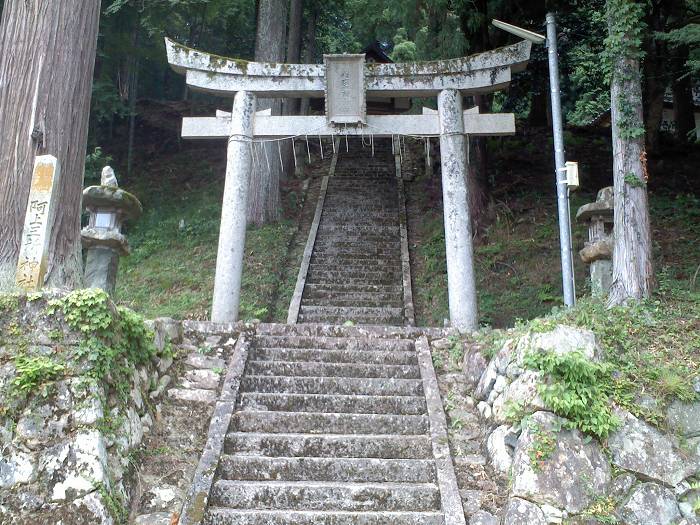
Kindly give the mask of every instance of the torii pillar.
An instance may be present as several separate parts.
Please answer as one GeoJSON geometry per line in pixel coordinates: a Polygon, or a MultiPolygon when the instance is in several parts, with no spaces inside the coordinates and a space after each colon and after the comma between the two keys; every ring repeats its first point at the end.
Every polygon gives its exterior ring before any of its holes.
{"type": "Polygon", "coordinates": [[[250,175],[252,171],[252,150],[251,146],[256,105],[256,95],[246,91],[238,91],[235,96],[232,109],[231,128],[227,151],[227,162],[215,278],[212,311],[212,322],[227,322],[238,319],[246,230],[246,214],[250,175]]]}
{"type": "Polygon", "coordinates": [[[440,142],[444,224],[448,281],[448,295],[451,324],[460,330],[476,330],[478,326],[478,313],[473,258],[472,232],[467,183],[467,164],[465,144],[462,96],[457,89],[445,89],[438,94],[438,108],[440,123],[440,142]]]}

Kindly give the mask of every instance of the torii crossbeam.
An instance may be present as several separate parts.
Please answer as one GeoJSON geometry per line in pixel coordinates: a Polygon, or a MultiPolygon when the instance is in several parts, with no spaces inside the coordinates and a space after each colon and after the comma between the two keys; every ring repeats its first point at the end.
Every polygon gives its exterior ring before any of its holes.
{"type": "Polygon", "coordinates": [[[255,139],[272,139],[303,135],[320,136],[372,134],[376,136],[415,135],[440,138],[449,306],[452,325],[460,329],[477,329],[478,323],[471,228],[466,179],[467,167],[465,135],[488,136],[514,134],[515,128],[514,114],[483,114],[463,110],[462,96],[493,92],[507,87],[514,73],[525,68],[530,56],[530,42],[526,41],[491,51],[461,58],[419,63],[365,64],[363,55],[325,55],[323,64],[282,64],[250,62],[221,57],[193,50],[166,39],[168,61],[174,70],[185,75],[189,88],[217,95],[234,97],[232,112],[211,117],[183,118],[182,138],[199,139],[228,138],[228,155],[211,319],[216,322],[237,321],[245,239],[248,186],[252,167],[251,142],[255,139]],[[278,116],[256,113],[256,97],[326,97],[326,116],[278,116]],[[367,95],[377,98],[438,96],[438,112],[420,115],[366,115],[365,100],[367,95]]]}

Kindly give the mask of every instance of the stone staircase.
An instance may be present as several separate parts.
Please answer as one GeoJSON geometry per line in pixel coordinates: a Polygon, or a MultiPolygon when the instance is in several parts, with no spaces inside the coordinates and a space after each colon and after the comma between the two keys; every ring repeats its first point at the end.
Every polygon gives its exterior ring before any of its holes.
{"type": "Polygon", "coordinates": [[[463,525],[465,521],[447,443],[446,425],[427,341],[417,329],[382,327],[363,328],[322,325],[302,325],[260,324],[255,335],[239,339],[210,428],[208,444],[200,462],[193,489],[180,521],[181,525],[277,525],[463,525]]]}
{"type": "Polygon", "coordinates": [[[404,293],[404,268],[409,262],[402,260],[400,221],[403,203],[397,178],[390,139],[375,139],[373,156],[371,146],[362,145],[361,139],[351,139],[347,147],[344,141],[340,141],[334,172],[328,179],[320,220],[313,244],[313,250],[303,291],[297,323],[332,323],[341,324],[347,321],[365,325],[403,325],[412,323],[412,316],[407,316],[404,293]]]}

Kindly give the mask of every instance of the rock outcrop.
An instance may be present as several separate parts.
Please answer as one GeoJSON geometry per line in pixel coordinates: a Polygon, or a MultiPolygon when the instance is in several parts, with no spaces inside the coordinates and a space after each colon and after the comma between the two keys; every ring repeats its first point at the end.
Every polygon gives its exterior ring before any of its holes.
{"type": "Polygon", "coordinates": [[[559,324],[550,331],[515,334],[503,343],[494,357],[487,362],[482,349],[475,346],[466,353],[463,366],[469,393],[473,395],[484,425],[491,426],[484,443],[492,468],[510,481],[510,498],[501,515],[502,522],[509,525],[560,523],[591,523],[602,514],[630,525],[681,523],[687,525],[700,523],[694,512],[696,477],[700,471],[700,452],[697,448],[700,434],[700,403],[672,402],[666,413],[668,428],[678,435],[663,431],[619,408],[613,411],[620,424],[607,438],[607,453],[598,439],[571,428],[570,422],[554,414],[541,397],[542,388],[551,381],[544,373],[526,368],[525,357],[529,352],[551,352],[561,355],[578,352],[592,362],[600,361],[601,353],[593,332],[559,324]]]}

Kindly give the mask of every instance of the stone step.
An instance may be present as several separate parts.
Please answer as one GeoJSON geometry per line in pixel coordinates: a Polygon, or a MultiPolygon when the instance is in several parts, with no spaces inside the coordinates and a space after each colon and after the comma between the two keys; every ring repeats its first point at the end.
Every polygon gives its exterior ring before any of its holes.
{"type": "Polygon", "coordinates": [[[335,458],[263,457],[222,455],[219,465],[219,476],[223,479],[247,481],[271,481],[275,480],[294,481],[364,482],[371,483],[401,482],[408,483],[432,483],[436,481],[434,460],[421,460],[358,458],[335,458]]]}
{"type": "Polygon", "coordinates": [[[228,432],[225,443],[225,452],[229,454],[276,457],[380,458],[393,459],[427,459],[432,457],[432,446],[429,436],[425,435],[335,434],[319,434],[315,435],[292,433],[256,433],[228,432]]]}
{"type": "Polygon", "coordinates": [[[309,361],[317,363],[354,363],[388,365],[417,365],[417,357],[414,351],[368,350],[347,350],[280,348],[256,348],[250,355],[249,359],[264,361],[309,361]]]}
{"type": "Polygon", "coordinates": [[[235,413],[231,423],[237,431],[248,432],[284,432],[318,434],[323,433],[350,434],[398,434],[403,435],[422,434],[429,430],[428,417],[421,415],[358,414],[346,413],[293,412],[245,411],[235,413]]]}
{"type": "Polygon", "coordinates": [[[327,202],[336,203],[350,202],[363,206],[367,206],[371,204],[378,204],[384,207],[397,207],[398,203],[397,199],[398,195],[398,190],[394,187],[384,187],[368,184],[365,188],[348,186],[344,188],[335,188],[331,187],[327,192],[326,198],[327,202]]]}
{"type": "Polygon", "coordinates": [[[379,253],[383,253],[388,256],[397,257],[400,255],[400,243],[395,234],[376,233],[364,232],[359,233],[331,231],[321,228],[318,233],[314,246],[322,249],[328,245],[330,248],[342,248],[344,252],[351,250],[365,251],[369,251],[374,254],[379,253]]]}
{"type": "MultiPolygon", "coordinates": [[[[359,270],[372,271],[383,270],[402,271],[401,259],[397,258],[375,259],[370,259],[359,261],[353,260],[343,261],[343,269],[346,269],[355,271],[359,270]]],[[[312,259],[309,266],[309,270],[330,271],[338,268],[333,262],[321,260],[316,260],[312,259]]]]}
{"type": "MultiPolygon", "coordinates": [[[[309,318],[319,316],[329,319],[332,323],[335,319],[340,325],[344,320],[363,319],[375,319],[380,321],[385,320],[388,322],[397,319],[403,319],[403,308],[387,307],[331,307],[302,304],[299,314],[309,318]]],[[[313,277],[310,280],[314,282],[321,282],[313,277]]],[[[374,280],[370,279],[371,283],[374,280]]]]}
{"type": "Polygon", "coordinates": [[[323,285],[308,283],[304,289],[304,293],[311,297],[316,297],[322,295],[326,295],[329,293],[336,293],[339,297],[343,294],[365,293],[369,294],[372,293],[385,294],[393,296],[399,294],[403,294],[403,286],[399,284],[383,285],[356,285],[344,283],[329,285],[323,285]]]}
{"type": "Polygon", "coordinates": [[[399,308],[403,307],[403,294],[398,294],[391,296],[377,294],[376,297],[371,297],[373,293],[364,294],[361,299],[355,298],[347,298],[335,296],[329,293],[326,298],[316,297],[310,298],[308,294],[304,294],[303,298],[303,302],[307,304],[313,304],[318,306],[329,307],[390,307],[399,308]]]}
{"type": "MultiPolygon", "coordinates": [[[[362,206],[367,206],[371,203],[379,204],[381,207],[375,207],[373,212],[382,211],[382,207],[397,206],[397,202],[398,190],[395,186],[391,187],[379,187],[374,185],[363,188],[359,186],[334,187],[330,184],[326,197],[328,203],[336,204],[341,203],[353,203],[362,206]]],[[[324,209],[337,211],[341,208],[335,206],[328,207],[324,209]]]]}
{"type": "MultiPolygon", "coordinates": [[[[362,286],[366,286],[400,284],[403,280],[398,276],[388,276],[384,278],[364,277],[346,277],[338,278],[331,276],[308,276],[307,281],[311,284],[328,285],[332,286],[338,282],[345,284],[350,284],[362,286]]],[[[340,320],[335,324],[341,324],[345,321],[342,318],[342,313],[339,311],[336,317],[340,320]]],[[[329,323],[334,323],[331,321],[326,321],[329,323]]]]}
{"type": "Polygon", "coordinates": [[[216,507],[211,507],[202,525],[444,525],[444,518],[440,512],[343,512],[329,511],[245,510],[216,507]]]}
{"type": "Polygon", "coordinates": [[[343,179],[346,178],[355,180],[364,179],[369,181],[378,180],[384,181],[395,179],[395,165],[390,167],[388,162],[376,163],[369,163],[366,161],[355,159],[351,162],[347,162],[339,161],[336,165],[335,175],[331,178],[343,179]]]}
{"type": "Polygon", "coordinates": [[[311,376],[353,377],[378,378],[382,377],[393,378],[420,379],[420,369],[415,365],[380,365],[328,363],[275,361],[254,361],[249,360],[246,372],[253,375],[284,376],[292,376],[296,377],[311,376]]]}
{"type": "Polygon", "coordinates": [[[337,259],[351,262],[353,259],[363,257],[383,260],[387,259],[393,262],[400,262],[400,244],[391,240],[385,242],[373,236],[367,236],[363,238],[360,236],[339,236],[335,234],[325,234],[316,239],[315,248],[315,252],[316,258],[321,257],[326,260],[328,264],[337,264],[337,259]]]}
{"type": "Polygon", "coordinates": [[[373,224],[369,225],[353,224],[336,224],[329,222],[329,224],[321,224],[321,229],[325,232],[333,232],[345,234],[354,233],[380,233],[390,235],[397,235],[399,232],[399,225],[389,225],[373,224]]]}
{"type": "Polygon", "coordinates": [[[321,222],[321,229],[325,229],[330,223],[346,228],[350,228],[354,226],[371,227],[399,227],[398,213],[394,216],[372,217],[361,216],[359,213],[354,217],[350,216],[347,212],[343,211],[342,213],[324,215],[321,222]]]}
{"type": "Polygon", "coordinates": [[[423,395],[422,382],[416,379],[372,378],[304,377],[270,376],[259,376],[247,375],[242,378],[241,385],[242,392],[296,393],[310,394],[367,395],[398,396],[410,396],[423,395]]]}
{"type": "Polygon", "coordinates": [[[389,210],[378,208],[371,206],[360,205],[351,209],[335,208],[325,208],[323,212],[324,217],[329,218],[329,217],[341,220],[364,220],[369,221],[377,219],[387,219],[398,220],[398,215],[389,210]]]}
{"type": "Polygon", "coordinates": [[[315,313],[313,314],[300,314],[297,321],[302,324],[310,323],[314,324],[333,323],[352,323],[357,326],[373,327],[384,326],[405,326],[405,319],[402,317],[391,318],[359,315],[352,318],[348,318],[344,316],[325,315],[322,313],[315,313]]]}
{"type": "Polygon", "coordinates": [[[400,254],[400,242],[396,233],[376,232],[370,232],[332,231],[324,228],[322,223],[315,241],[314,248],[324,248],[327,244],[332,248],[342,248],[344,252],[351,250],[356,250],[361,252],[368,251],[372,254],[382,253],[391,256],[396,256],[400,254]]]}
{"type": "Polygon", "coordinates": [[[353,211],[357,210],[356,218],[362,218],[362,208],[370,207],[373,213],[385,215],[394,221],[398,221],[399,213],[398,204],[390,201],[385,198],[366,197],[360,196],[345,198],[331,196],[324,204],[324,213],[321,220],[337,220],[344,224],[349,220],[348,217],[353,211]],[[326,210],[331,210],[332,213],[326,214],[326,210]]]}
{"type": "Polygon", "coordinates": [[[364,337],[355,330],[348,330],[349,336],[345,336],[344,329],[350,327],[334,326],[329,329],[332,336],[324,334],[323,327],[298,327],[294,325],[283,325],[289,332],[281,332],[269,333],[259,332],[255,340],[255,346],[259,348],[300,348],[323,349],[358,350],[387,350],[414,351],[414,341],[396,337],[364,337]]]}
{"type": "Polygon", "coordinates": [[[258,410],[293,412],[318,412],[410,415],[420,415],[425,414],[426,408],[424,398],[420,396],[382,396],[348,395],[300,394],[256,393],[243,393],[240,399],[240,409],[245,410],[249,409],[258,410]]]}
{"type": "Polygon", "coordinates": [[[397,298],[403,296],[403,289],[397,285],[393,290],[388,292],[370,289],[369,291],[353,291],[337,290],[329,287],[325,289],[316,287],[312,288],[305,288],[304,293],[304,297],[309,299],[313,298],[324,299],[332,298],[341,301],[363,301],[368,300],[372,301],[379,300],[391,301],[397,298]]]}
{"type": "Polygon", "coordinates": [[[370,195],[375,194],[381,194],[389,196],[396,196],[397,186],[395,179],[389,179],[368,181],[367,179],[354,179],[343,177],[333,177],[329,179],[328,190],[338,194],[348,192],[352,190],[370,195]]]}
{"type": "Polygon", "coordinates": [[[400,247],[399,243],[394,247],[367,245],[346,246],[338,245],[332,240],[325,244],[319,243],[315,244],[313,257],[316,259],[324,259],[329,261],[333,258],[340,260],[356,260],[360,259],[393,258],[398,257],[400,247]]]}
{"type": "Polygon", "coordinates": [[[329,279],[336,280],[342,282],[348,279],[365,279],[370,282],[381,282],[385,281],[398,282],[402,279],[402,273],[397,269],[388,268],[384,270],[368,270],[352,269],[341,266],[334,270],[326,270],[310,269],[307,279],[312,282],[329,279]]]}
{"type": "Polygon", "coordinates": [[[440,509],[440,495],[437,486],[433,484],[387,483],[349,483],[313,482],[259,481],[241,481],[217,480],[212,487],[211,505],[242,509],[279,510],[296,510],[369,511],[436,511],[440,509]]]}
{"type": "Polygon", "coordinates": [[[354,207],[350,209],[342,208],[328,208],[323,212],[322,221],[336,224],[344,226],[358,225],[371,226],[398,226],[399,222],[398,214],[392,210],[377,210],[363,214],[359,213],[354,207]]]}

